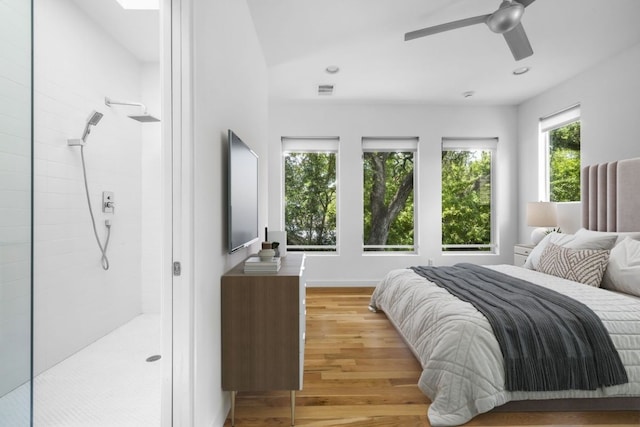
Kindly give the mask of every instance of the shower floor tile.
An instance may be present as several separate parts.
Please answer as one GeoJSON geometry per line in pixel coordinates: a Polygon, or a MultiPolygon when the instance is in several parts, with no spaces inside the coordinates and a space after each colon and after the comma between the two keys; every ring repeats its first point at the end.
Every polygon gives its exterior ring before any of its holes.
{"type": "Polygon", "coordinates": [[[145,362],[148,357],[161,354],[160,315],[141,315],[36,377],[34,385],[34,427],[160,427],[162,359],[154,362],[145,362]]]}

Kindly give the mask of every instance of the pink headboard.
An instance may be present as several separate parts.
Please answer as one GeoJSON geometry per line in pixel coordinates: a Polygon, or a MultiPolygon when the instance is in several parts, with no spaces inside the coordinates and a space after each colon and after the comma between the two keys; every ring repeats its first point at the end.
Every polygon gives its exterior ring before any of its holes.
{"type": "Polygon", "coordinates": [[[584,228],[597,231],[623,232],[640,231],[640,158],[629,159],[587,166],[582,169],[581,183],[582,193],[582,223],[584,228]]]}

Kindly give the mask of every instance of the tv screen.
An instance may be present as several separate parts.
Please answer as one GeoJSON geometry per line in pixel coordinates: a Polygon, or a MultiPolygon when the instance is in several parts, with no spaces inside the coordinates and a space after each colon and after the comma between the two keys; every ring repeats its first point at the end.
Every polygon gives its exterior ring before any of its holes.
{"type": "Polygon", "coordinates": [[[247,246],[257,240],[259,236],[258,231],[258,157],[233,131],[229,130],[228,135],[228,248],[230,253],[247,246]]]}

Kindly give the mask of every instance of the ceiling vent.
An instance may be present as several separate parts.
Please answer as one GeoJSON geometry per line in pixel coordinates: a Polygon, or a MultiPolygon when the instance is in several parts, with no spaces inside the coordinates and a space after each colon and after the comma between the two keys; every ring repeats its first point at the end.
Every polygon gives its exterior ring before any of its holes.
{"type": "Polygon", "coordinates": [[[318,95],[332,95],[334,90],[334,85],[330,84],[321,84],[323,85],[318,85],[318,95]]]}

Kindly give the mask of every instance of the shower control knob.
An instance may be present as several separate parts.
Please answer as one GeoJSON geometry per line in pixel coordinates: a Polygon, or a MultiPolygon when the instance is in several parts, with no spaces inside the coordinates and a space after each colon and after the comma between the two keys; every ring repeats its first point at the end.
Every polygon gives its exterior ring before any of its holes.
{"type": "Polygon", "coordinates": [[[114,193],[109,191],[104,191],[103,194],[103,205],[102,203],[104,213],[114,213],[115,204],[114,199],[114,193]]]}

